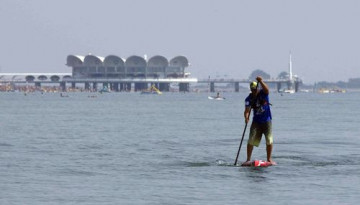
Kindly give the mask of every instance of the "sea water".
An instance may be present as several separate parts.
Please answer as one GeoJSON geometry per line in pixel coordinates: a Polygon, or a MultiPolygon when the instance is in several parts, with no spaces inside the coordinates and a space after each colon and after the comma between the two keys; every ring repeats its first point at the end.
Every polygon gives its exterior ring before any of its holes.
{"type": "MultiPolygon", "coordinates": [[[[245,125],[243,117],[245,93],[224,93],[225,101],[208,100],[208,93],[165,93],[161,95],[142,95],[138,93],[67,93],[68,97],[60,97],[59,93],[0,93],[0,204],[177,204],[357,204],[360,199],[360,148],[359,107],[360,93],[341,93],[327,94],[307,93],[285,94],[270,93],[272,106],[274,145],[273,158],[279,165],[265,168],[243,167],[233,165],[245,125]]],[[[253,159],[266,159],[264,138],[260,146],[254,149],[253,159]]],[[[246,160],[247,129],[238,162],[246,160]]]]}

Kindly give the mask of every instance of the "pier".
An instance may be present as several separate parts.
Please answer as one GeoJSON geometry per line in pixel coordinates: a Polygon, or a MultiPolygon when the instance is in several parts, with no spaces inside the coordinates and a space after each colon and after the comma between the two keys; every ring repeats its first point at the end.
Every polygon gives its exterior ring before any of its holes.
{"type": "MultiPolygon", "coordinates": [[[[162,92],[166,92],[170,91],[170,84],[175,83],[179,85],[179,92],[190,92],[190,84],[208,84],[210,92],[215,92],[217,84],[234,84],[234,92],[239,92],[240,88],[240,84],[245,84],[245,88],[253,80],[245,79],[208,79],[186,78],[126,78],[122,79],[106,78],[82,78],[80,79],[72,78],[72,73],[0,73],[0,84],[9,84],[11,88],[16,85],[32,85],[40,89],[42,85],[60,86],[61,91],[66,91],[68,87],[75,89],[77,85],[81,85],[86,90],[98,91],[99,87],[106,87],[115,92],[119,92],[140,91],[148,88],[154,85],[162,92]]],[[[292,81],[285,79],[263,79],[268,84],[276,84],[276,88],[280,92],[282,88],[291,89],[293,86],[297,93],[302,82],[299,78],[292,81]]]]}
{"type": "Polygon", "coordinates": [[[35,86],[38,90],[44,85],[56,86],[60,86],[61,91],[65,91],[69,88],[74,89],[79,85],[84,88],[84,90],[93,91],[97,91],[102,88],[107,87],[112,91],[119,92],[140,91],[148,88],[154,85],[161,91],[165,92],[170,91],[170,83],[177,83],[179,86],[179,92],[190,92],[190,83],[197,83],[198,80],[195,78],[178,78],[174,79],[170,78],[165,79],[157,78],[126,78],[122,79],[106,78],[83,78],[79,79],[73,78],[71,73],[0,73],[0,84],[7,84],[12,88],[17,85],[28,86],[35,86]]]}
{"type": "MultiPolygon", "coordinates": [[[[179,92],[190,92],[190,83],[199,83],[208,84],[210,92],[215,92],[215,88],[216,84],[234,84],[234,92],[239,92],[241,83],[249,84],[252,80],[246,79],[199,79],[190,77],[190,73],[184,70],[190,65],[187,58],[183,56],[177,56],[169,60],[163,56],[158,55],[150,58],[133,55],[126,59],[113,55],[102,57],[89,54],[85,56],[73,55],[68,55],[66,59],[66,65],[71,68],[72,73],[0,73],[0,84],[8,86],[10,90],[16,86],[21,84],[24,86],[33,85],[40,91],[42,85],[47,84],[54,86],[58,85],[62,91],[67,91],[70,86],[70,90],[75,90],[79,84],[86,91],[97,91],[100,86],[100,90],[109,90],[117,92],[141,91],[147,89],[153,85],[161,91],[166,92],[170,91],[171,84],[177,84],[179,92]]],[[[267,84],[275,84],[279,92],[286,90],[282,90],[283,84],[290,91],[297,92],[302,81],[298,78],[292,76],[292,68],[291,55],[290,53],[289,70],[289,78],[285,79],[263,79],[267,84]]]]}
{"type": "MultiPolygon", "coordinates": [[[[209,86],[210,92],[215,92],[215,84],[234,84],[234,90],[235,92],[239,92],[240,88],[240,84],[246,84],[246,87],[248,87],[248,84],[255,80],[243,79],[200,79],[199,78],[198,83],[207,83],[209,86]]],[[[288,79],[264,79],[264,82],[268,84],[276,84],[276,88],[278,92],[282,92],[282,88],[286,88],[286,90],[290,90],[294,89],[295,93],[299,91],[299,87],[302,83],[302,80],[297,78],[292,80],[288,79]]]]}

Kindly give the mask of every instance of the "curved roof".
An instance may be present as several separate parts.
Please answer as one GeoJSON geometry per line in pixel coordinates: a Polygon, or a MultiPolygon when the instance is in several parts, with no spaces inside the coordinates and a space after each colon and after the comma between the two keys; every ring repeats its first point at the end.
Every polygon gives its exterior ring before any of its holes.
{"type": "Polygon", "coordinates": [[[148,67],[167,67],[169,63],[167,59],[163,56],[158,55],[156,56],[151,57],[148,61],[148,67]]]}
{"type": "Polygon", "coordinates": [[[37,80],[48,81],[55,77],[55,78],[57,77],[60,79],[65,77],[66,76],[70,76],[70,78],[72,74],[70,73],[0,73],[0,79],[3,80],[8,81],[6,80],[17,81],[25,81],[28,79],[37,80]]]}
{"type": "Polygon", "coordinates": [[[170,66],[184,67],[188,67],[189,65],[187,58],[183,56],[179,56],[172,58],[170,61],[170,66]]]}
{"type": "Polygon", "coordinates": [[[125,64],[125,63],[124,59],[121,58],[117,56],[113,55],[107,55],[109,56],[105,57],[104,61],[104,65],[111,66],[124,66],[125,64]]]}
{"type": "Polygon", "coordinates": [[[84,56],[70,55],[67,56],[67,61],[66,65],[69,66],[73,67],[75,66],[79,66],[83,64],[84,60],[84,56]]]}
{"type": "Polygon", "coordinates": [[[56,75],[52,75],[54,76],[50,76],[50,81],[55,82],[59,81],[60,79],[60,77],[56,75]]]}
{"type": "Polygon", "coordinates": [[[84,65],[97,66],[101,65],[103,64],[104,58],[103,57],[95,56],[90,54],[86,56],[85,55],[84,64],[84,65]]]}
{"type": "Polygon", "coordinates": [[[146,67],[147,64],[145,59],[142,57],[133,55],[133,56],[128,57],[125,62],[125,65],[128,67],[146,67]]]}
{"type": "Polygon", "coordinates": [[[91,54],[85,55],[87,56],[69,55],[67,57],[67,66],[71,67],[84,66],[115,66],[124,67],[122,66],[131,67],[168,67],[166,66],[175,67],[180,67],[184,68],[189,66],[188,59],[184,56],[177,56],[171,59],[170,61],[163,56],[158,55],[151,57],[148,61],[143,57],[135,55],[129,57],[125,60],[119,56],[113,55],[108,55],[106,58],[97,56],[91,54]]]}

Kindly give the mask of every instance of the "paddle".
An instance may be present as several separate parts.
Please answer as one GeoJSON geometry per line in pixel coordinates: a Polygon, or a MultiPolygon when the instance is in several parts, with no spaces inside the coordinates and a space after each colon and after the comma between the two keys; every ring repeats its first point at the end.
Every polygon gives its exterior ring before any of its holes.
{"type": "MultiPolygon", "coordinates": [[[[238,159],[242,144],[246,130],[248,122],[246,122],[244,130],[242,136],[241,140],[237,154],[234,164],[234,166],[236,166],[238,159]]],[[[257,82],[256,89],[257,91],[259,83],[259,82],[257,82]]],[[[250,112],[249,117],[250,119],[251,111],[252,106],[250,108],[250,112]]]]}

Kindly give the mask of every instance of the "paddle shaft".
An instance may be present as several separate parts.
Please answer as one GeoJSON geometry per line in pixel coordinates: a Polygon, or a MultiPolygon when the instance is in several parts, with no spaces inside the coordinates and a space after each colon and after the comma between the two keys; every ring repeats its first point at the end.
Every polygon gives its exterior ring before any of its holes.
{"type": "Polygon", "coordinates": [[[234,164],[235,166],[237,163],[238,159],[242,144],[246,130],[248,122],[247,124],[246,122],[245,126],[242,136],[241,140],[237,154],[234,164]]]}
{"type": "MultiPolygon", "coordinates": [[[[246,121],[245,126],[242,136],[241,140],[237,154],[234,164],[234,166],[236,166],[238,159],[242,144],[246,130],[248,122],[247,123],[246,121]]],[[[256,90],[258,90],[259,81],[258,83],[257,81],[256,90]]],[[[251,107],[249,113],[249,117],[250,119],[251,111],[251,107]]]]}

